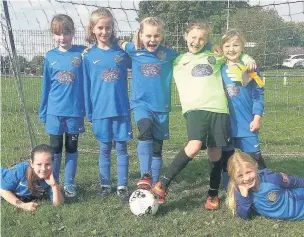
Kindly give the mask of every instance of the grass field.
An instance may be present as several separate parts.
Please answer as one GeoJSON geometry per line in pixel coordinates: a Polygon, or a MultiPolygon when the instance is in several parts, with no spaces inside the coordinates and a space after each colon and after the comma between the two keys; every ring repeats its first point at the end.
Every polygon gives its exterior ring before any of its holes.
{"type": "MultiPolygon", "coordinates": [[[[85,126],[87,130],[80,138],[80,155],[76,182],[79,187],[79,197],[74,200],[67,200],[64,206],[57,208],[52,208],[48,201],[43,203],[35,213],[27,213],[13,207],[5,202],[1,202],[1,232],[2,236],[149,236],[303,236],[304,222],[286,222],[257,217],[248,222],[232,217],[224,205],[217,211],[212,212],[204,210],[202,206],[205,200],[207,193],[209,167],[205,152],[200,153],[200,158],[193,161],[188,166],[177,178],[171,186],[167,202],[161,206],[156,216],[150,217],[138,218],[132,215],[127,205],[120,204],[119,199],[114,195],[105,201],[97,195],[99,187],[98,183],[97,144],[89,126],[85,126]]],[[[303,114],[304,80],[303,73],[301,77],[288,77],[288,85],[284,87],[282,77],[266,78],[265,95],[265,113],[263,121],[263,127],[260,135],[262,150],[271,169],[297,175],[304,176],[303,164],[304,152],[304,125],[303,114]]],[[[30,144],[25,123],[23,110],[18,98],[13,78],[5,78],[1,79],[2,112],[1,117],[1,153],[2,166],[10,165],[26,157],[29,151],[30,144]]],[[[22,78],[23,89],[29,116],[35,137],[37,143],[48,143],[48,137],[38,119],[41,78],[22,78]]],[[[168,166],[175,154],[186,142],[186,132],[184,119],[181,115],[181,110],[176,92],[174,90],[172,98],[173,109],[171,113],[170,127],[171,139],[164,145],[164,167],[168,166]]],[[[135,190],[135,181],[139,178],[138,167],[138,160],[136,156],[136,140],[129,142],[130,162],[130,189],[135,190]]],[[[112,176],[114,186],[116,182],[116,170],[115,155],[113,155],[112,176]]],[[[276,71],[277,75],[282,75],[282,71],[276,71]]],[[[224,192],[220,193],[224,199],[224,192]]]]}

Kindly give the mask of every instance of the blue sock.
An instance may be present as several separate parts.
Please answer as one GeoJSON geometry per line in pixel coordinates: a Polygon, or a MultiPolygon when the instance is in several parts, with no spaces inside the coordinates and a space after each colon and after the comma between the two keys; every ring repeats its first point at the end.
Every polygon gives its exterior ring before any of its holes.
{"type": "Polygon", "coordinates": [[[100,146],[99,157],[99,161],[100,179],[101,185],[111,186],[110,185],[110,174],[111,156],[112,142],[99,142],[100,146]]]}
{"type": "Polygon", "coordinates": [[[58,184],[59,182],[59,178],[61,165],[62,153],[56,153],[58,154],[54,154],[53,157],[53,174],[55,179],[58,184]]]}
{"type": "Polygon", "coordinates": [[[138,155],[139,159],[139,163],[141,175],[141,177],[146,173],[151,173],[152,154],[152,148],[153,140],[149,140],[141,141],[139,140],[137,148],[138,155]]]}
{"type": "Polygon", "coordinates": [[[152,166],[151,164],[152,172],[152,178],[153,182],[152,186],[154,186],[158,180],[159,179],[160,171],[160,170],[162,166],[163,162],[161,157],[154,157],[153,155],[152,160],[152,166]]]}
{"type": "Polygon", "coordinates": [[[128,175],[129,161],[129,157],[127,151],[127,143],[124,141],[119,141],[121,142],[116,141],[115,143],[115,147],[117,159],[117,178],[118,176],[117,185],[119,187],[123,186],[127,187],[128,185],[128,175]]]}
{"type": "Polygon", "coordinates": [[[229,181],[229,177],[227,172],[222,172],[222,178],[223,186],[225,190],[226,192],[227,190],[229,181]]]}
{"type": "Polygon", "coordinates": [[[64,185],[67,185],[74,184],[74,181],[77,168],[78,152],[74,152],[76,153],[66,153],[65,164],[65,170],[64,185]]]}

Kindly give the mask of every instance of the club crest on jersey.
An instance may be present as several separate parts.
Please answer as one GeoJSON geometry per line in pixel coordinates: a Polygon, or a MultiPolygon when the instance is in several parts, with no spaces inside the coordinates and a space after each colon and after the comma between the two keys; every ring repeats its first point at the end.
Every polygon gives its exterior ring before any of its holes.
{"type": "Polygon", "coordinates": [[[101,79],[107,82],[110,82],[115,81],[119,79],[119,70],[115,69],[107,69],[103,71],[101,75],[101,79]]]}
{"type": "Polygon", "coordinates": [[[233,84],[228,84],[225,89],[226,93],[229,98],[233,98],[239,95],[240,91],[240,88],[237,86],[233,84]]]}
{"type": "Polygon", "coordinates": [[[278,199],[278,195],[279,197],[278,192],[274,191],[270,191],[272,192],[268,192],[267,195],[267,200],[270,202],[276,202],[278,199]]]}
{"type": "Polygon", "coordinates": [[[81,57],[73,57],[72,60],[72,66],[75,67],[79,67],[81,64],[81,57]]]}
{"type": "Polygon", "coordinates": [[[151,77],[159,76],[160,74],[161,69],[160,65],[152,64],[145,64],[141,66],[141,71],[144,76],[151,77]]]}
{"type": "Polygon", "coordinates": [[[216,63],[216,58],[213,56],[208,56],[207,60],[211,65],[215,65],[216,63]]]}
{"type": "Polygon", "coordinates": [[[116,64],[120,64],[120,63],[123,59],[121,56],[117,55],[114,57],[114,60],[116,64]]]}
{"type": "Polygon", "coordinates": [[[61,71],[57,73],[57,80],[62,84],[69,84],[74,82],[75,80],[75,74],[71,71],[61,71]]]}
{"type": "Polygon", "coordinates": [[[193,77],[204,77],[209,76],[213,74],[213,70],[211,66],[207,64],[200,64],[196,65],[192,70],[191,73],[193,77]]]}
{"type": "Polygon", "coordinates": [[[157,57],[161,60],[165,60],[167,55],[166,56],[166,52],[162,51],[160,51],[157,53],[157,57]]]}

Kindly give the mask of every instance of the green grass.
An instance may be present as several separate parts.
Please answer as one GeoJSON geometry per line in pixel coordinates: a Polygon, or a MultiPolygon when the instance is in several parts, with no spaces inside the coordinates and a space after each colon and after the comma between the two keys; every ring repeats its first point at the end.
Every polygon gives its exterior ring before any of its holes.
{"type": "MultiPolygon", "coordinates": [[[[202,209],[207,193],[209,167],[205,152],[200,153],[200,158],[193,161],[188,166],[176,179],[171,186],[167,202],[161,206],[156,216],[150,217],[138,218],[132,215],[127,205],[121,205],[115,194],[107,200],[103,200],[97,195],[98,189],[98,147],[89,125],[86,123],[86,132],[81,136],[79,145],[80,153],[76,182],[79,187],[79,197],[58,208],[53,208],[49,202],[43,202],[35,213],[26,213],[2,201],[1,213],[2,217],[1,222],[2,226],[1,231],[2,236],[140,236],[303,236],[304,222],[287,222],[272,220],[262,217],[257,217],[248,222],[232,217],[224,205],[220,210],[212,212],[202,209]]],[[[303,166],[304,150],[303,98],[304,78],[300,77],[289,78],[289,85],[284,87],[282,77],[278,76],[274,78],[267,78],[265,89],[265,113],[260,136],[262,151],[271,169],[297,175],[304,176],[303,166]]],[[[30,144],[25,123],[23,109],[19,101],[13,78],[5,78],[1,79],[2,110],[1,117],[1,153],[2,166],[8,166],[24,158],[29,154],[30,144]]],[[[164,167],[168,166],[176,153],[187,141],[185,121],[181,114],[177,93],[174,88],[172,99],[173,107],[170,118],[170,129],[171,139],[164,144],[164,167]]],[[[37,143],[48,143],[49,139],[38,119],[41,78],[22,78],[26,106],[37,143]]],[[[139,178],[138,167],[138,160],[136,154],[136,138],[129,143],[130,161],[130,189],[135,190],[135,181],[139,178]]],[[[115,155],[113,155],[112,174],[113,185],[116,183],[116,168],[115,155]]],[[[283,71],[270,72],[281,75],[283,71]]],[[[134,137],[136,137],[136,126],[134,126],[134,137]]]]}

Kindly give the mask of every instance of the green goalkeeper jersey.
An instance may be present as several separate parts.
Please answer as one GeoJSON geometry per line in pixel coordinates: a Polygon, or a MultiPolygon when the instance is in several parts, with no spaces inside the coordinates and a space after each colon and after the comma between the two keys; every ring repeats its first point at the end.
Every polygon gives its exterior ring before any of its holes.
{"type": "Polygon", "coordinates": [[[173,74],[179,94],[183,113],[193,110],[202,110],[220,113],[229,113],[227,100],[223,86],[221,74],[221,65],[226,62],[224,57],[219,57],[215,54],[209,51],[205,51],[202,53],[195,54],[189,53],[182,54],[174,61],[173,74]]]}

